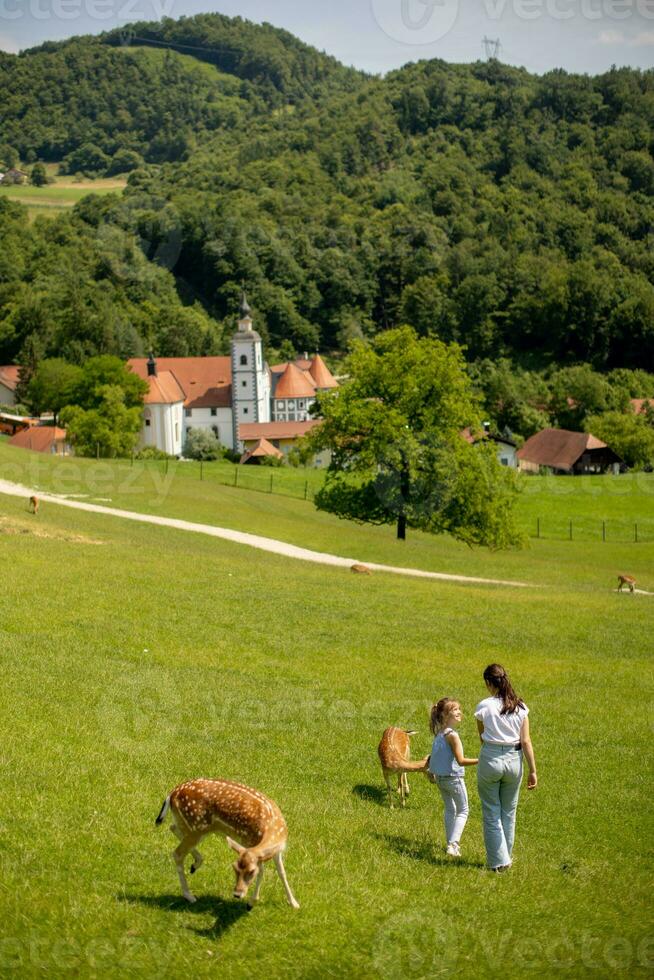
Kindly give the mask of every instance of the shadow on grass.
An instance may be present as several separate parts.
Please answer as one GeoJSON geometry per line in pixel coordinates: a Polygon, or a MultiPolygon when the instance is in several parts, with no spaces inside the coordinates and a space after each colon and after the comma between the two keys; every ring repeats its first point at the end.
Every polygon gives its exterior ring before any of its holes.
{"type": "Polygon", "coordinates": [[[453,868],[485,868],[484,862],[473,861],[462,858],[453,859],[441,854],[439,846],[429,841],[421,841],[398,835],[388,834],[373,834],[375,838],[385,844],[391,850],[398,854],[427,862],[433,866],[453,868]]]}
{"type": "Polygon", "coordinates": [[[245,902],[213,896],[198,897],[196,903],[189,903],[180,894],[150,895],[127,894],[118,897],[122,900],[131,903],[138,903],[171,912],[189,912],[195,914],[210,914],[215,916],[215,921],[212,926],[202,929],[193,929],[197,934],[206,938],[218,939],[233,925],[242,917],[251,911],[251,907],[245,902]]]}
{"type": "Polygon", "coordinates": [[[352,793],[357,796],[362,800],[366,802],[371,802],[388,807],[388,795],[387,790],[380,787],[367,784],[357,784],[352,789],[352,793]]]}

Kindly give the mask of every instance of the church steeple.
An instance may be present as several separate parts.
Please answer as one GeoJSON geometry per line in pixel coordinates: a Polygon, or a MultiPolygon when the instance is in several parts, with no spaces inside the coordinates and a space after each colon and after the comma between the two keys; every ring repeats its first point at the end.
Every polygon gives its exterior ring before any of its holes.
{"type": "Polygon", "coordinates": [[[232,337],[232,403],[234,438],[234,446],[238,447],[241,441],[239,437],[239,425],[249,423],[266,422],[270,420],[270,383],[269,372],[263,356],[263,347],[261,337],[253,328],[251,309],[243,290],[239,311],[238,329],[232,337]]]}
{"type": "Polygon", "coordinates": [[[242,296],[239,312],[240,320],[243,321],[247,319],[251,321],[251,309],[248,303],[245,291],[243,291],[242,296]]]}

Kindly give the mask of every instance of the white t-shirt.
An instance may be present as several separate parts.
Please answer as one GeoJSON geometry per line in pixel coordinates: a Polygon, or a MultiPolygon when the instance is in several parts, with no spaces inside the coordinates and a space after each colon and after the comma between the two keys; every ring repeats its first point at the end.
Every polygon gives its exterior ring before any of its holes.
{"type": "Polygon", "coordinates": [[[503,703],[500,697],[490,696],[481,701],[477,706],[474,712],[475,717],[483,722],[484,728],[481,741],[498,744],[514,744],[520,741],[520,732],[523,721],[530,711],[527,707],[519,707],[512,713],[501,714],[503,703]]]}

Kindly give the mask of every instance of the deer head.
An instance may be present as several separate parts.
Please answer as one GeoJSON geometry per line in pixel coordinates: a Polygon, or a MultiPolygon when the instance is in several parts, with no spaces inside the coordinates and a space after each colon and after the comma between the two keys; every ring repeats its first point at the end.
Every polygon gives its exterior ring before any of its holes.
{"type": "Polygon", "coordinates": [[[244,899],[255,877],[259,872],[264,861],[268,859],[275,849],[270,849],[270,855],[268,849],[261,851],[257,849],[244,847],[228,836],[226,840],[230,848],[236,852],[238,857],[233,866],[236,879],[233,895],[235,899],[244,899]]]}

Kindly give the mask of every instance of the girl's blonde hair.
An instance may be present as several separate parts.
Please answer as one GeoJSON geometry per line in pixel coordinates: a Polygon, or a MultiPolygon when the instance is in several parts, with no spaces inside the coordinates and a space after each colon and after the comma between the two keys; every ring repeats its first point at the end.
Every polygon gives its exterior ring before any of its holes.
{"type": "Polygon", "coordinates": [[[443,697],[437,703],[432,706],[430,714],[430,729],[433,735],[437,735],[445,727],[444,722],[445,718],[449,714],[453,707],[459,704],[457,700],[450,697],[443,697]]]}

